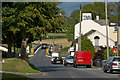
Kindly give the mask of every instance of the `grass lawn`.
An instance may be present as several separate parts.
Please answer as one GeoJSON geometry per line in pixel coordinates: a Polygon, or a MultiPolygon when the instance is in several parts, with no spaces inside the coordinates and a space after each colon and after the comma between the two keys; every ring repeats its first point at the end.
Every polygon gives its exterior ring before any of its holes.
{"type": "Polygon", "coordinates": [[[31,78],[25,76],[19,75],[14,74],[2,73],[2,80],[36,80],[31,78]]]}
{"type": "Polygon", "coordinates": [[[41,72],[37,70],[32,68],[27,62],[27,61],[22,60],[18,58],[8,58],[4,59],[5,61],[5,63],[2,63],[2,68],[3,70],[14,71],[24,73],[39,73],[41,72]]]}
{"type": "Polygon", "coordinates": [[[54,36],[52,35],[57,36],[65,36],[67,34],[63,33],[48,33],[47,36],[54,36]]]}

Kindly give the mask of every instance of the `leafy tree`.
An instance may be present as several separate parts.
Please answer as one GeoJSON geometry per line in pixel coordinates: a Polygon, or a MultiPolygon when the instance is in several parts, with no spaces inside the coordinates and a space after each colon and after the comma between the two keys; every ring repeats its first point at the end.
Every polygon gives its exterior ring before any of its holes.
{"type": "Polygon", "coordinates": [[[56,7],[57,5],[57,3],[53,3],[41,2],[38,3],[34,2],[33,3],[27,2],[13,2],[9,3],[3,3],[2,9],[3,13],[2,21],[3,25],[3,32],[6,34],[3,34],[3,41],[8,44],[9,48],[9,52],[11,55],[11,47],[14,42],[18,43],[16,44],[21,43],[21,51],[23,60],[25,58],[26,48],[27,41],[30,42],[36,39],[38,39],[42,36],[46,34],[48,32],[53,31],[60,30],[63,26],[65,22],[65,18],[64,13],[65,15],[64,11],[63,11],[56,7]],[[16,41],[21,41],[19,42],[16,41]],[[57,28],[54,28],[55,27],[57,28]]]}
{"type": "Polygon", "coordinates": [[[81,51],[91,51],[92,55],[92,60],[94,57],[95,50],[94,47],[92,43],[89,39],[88,40],[86,36],[81,42],[81,51]]]}
{"type": "Polygon", "coordinates": [[[119,15],[120,17],[119,10],[119,6],[120,8],[119,2],[112,2],[108,4],[108,10],[110,14],[109,15],[109,22],[119,22],[119,15]]]}
{"type": "MultiPolygon", "coordinates": [[[[113,49],[111,49],[113,48],[109,49],[109,56],[116,56],[117,54],[118,53],[113,53],[113,49]]],[[[105,50],[102,55],[104,60],[108,59],[107,58],[107,50],[105,50]]],[[[120,48],[119,51],[120,53],[120,48]]],[[[120,55],[120,54],[119,53],[119,55],[120,55]]]]}

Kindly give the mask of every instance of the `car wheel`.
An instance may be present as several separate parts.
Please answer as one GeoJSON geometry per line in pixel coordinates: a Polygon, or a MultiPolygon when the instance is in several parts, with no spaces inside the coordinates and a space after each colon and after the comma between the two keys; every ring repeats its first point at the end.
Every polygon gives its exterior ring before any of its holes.
{"type": "Polygon", "coordinates": [[[110,70],[110,68],[108,68],[108,72],[111,73],[114,71],[110,70]]]}
{"type": "Polygon", "coordinates": [[[107,70],[103,69],[103,72],[107,73],[107,70]]]}
{"type": "Polygon", "coordinates": [[[76,69],[77,67],[76,63],[75,65],[74,65],[76,69]]]}
{"type": "Polygon", "coordinates": [[[74,67],[75,67],[74,63],[73,66],[74,67]]]}
{"type": "Polygon", "coordinates": [[[86,68],[91,68],[91,65],[86,65],[86,68]]]}
{"type": "Polygon", "coordinates": [[[67,66],[66,62],[64,65],[65,66],[67,66]]]}

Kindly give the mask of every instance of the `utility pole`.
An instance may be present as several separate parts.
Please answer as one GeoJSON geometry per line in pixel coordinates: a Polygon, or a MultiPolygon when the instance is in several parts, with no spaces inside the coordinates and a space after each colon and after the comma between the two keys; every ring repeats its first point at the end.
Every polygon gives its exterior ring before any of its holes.
{"type": "Polygon", "coordinates": [[[105,8],[106,20],[106,38],[107,50],[107,61],[109,58],[109,49],[108,36],[108,25],[107,12],[107,0],[105,0],[105,8]]]}
{"type": "Polygon", "coordinates": [[[80,36],[78,39],[78,48],[80,52],[81,50],[81,3],[80,6],[80,22],[79,20],[80,26],[80,34],[79,32],[80,36]]]}
{"type": "Polygon", "coordinates": [[[118,26],[119,26],[117,22],[117,56],[119,55],[119,33],[120,35],[119,30],[120,28],[118,26]]]}

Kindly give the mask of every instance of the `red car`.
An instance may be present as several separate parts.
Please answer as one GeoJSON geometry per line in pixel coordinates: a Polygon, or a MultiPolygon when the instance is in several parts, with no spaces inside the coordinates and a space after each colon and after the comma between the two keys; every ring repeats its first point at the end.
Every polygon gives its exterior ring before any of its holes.
{"type": "Polygon", "coordinates": [[[89,51],[76,51],[75,55],[74,53],[73,67],[77,68],[77,66],[86,66],[88,68],[92,67],[91,66],[91,52],[89,51]]]}

